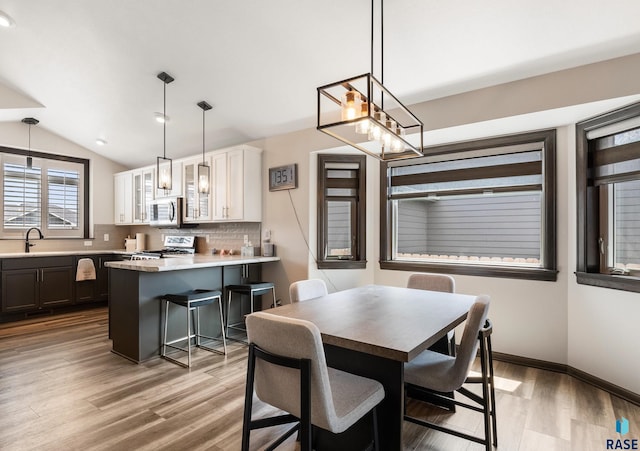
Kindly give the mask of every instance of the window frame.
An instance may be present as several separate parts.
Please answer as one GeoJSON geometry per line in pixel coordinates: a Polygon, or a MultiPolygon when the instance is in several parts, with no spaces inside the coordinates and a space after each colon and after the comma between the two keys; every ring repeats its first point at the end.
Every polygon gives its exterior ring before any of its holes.
{"type": "Polygon", "coordinates": [[[365,269],[367,264],[366,255],[366,155],[346,154],[318,154],[317,167],[317,245],[317,256],[316,261],[318,269],[365,269]],[[325,168],[327,163],[350,163],[358,165],[358,178],[356,200],[356,205],[351,226],[355,231],[355,243],[350,243],[355,252],[354,259],[325,259],[325,251],[327,240],[327,232],[326,221],[328,213],[325,207],[328,200],[341,200],[333,196],[326,196],[327,180],[325,176],[325,168]]]}
{"type": "MultiPolygon", "coordinates": [[[[91,160],[63,155],[52,154],[30,150],[19,149],[4,146],[0,146],[0,157],[4,154],[8,154],[14,157],[30,157],[64,163],[72,163],[81,165],[83,173],[80,177],[79,197],[80,196],[79,205],[82,211],[78,218],[82,220],[82,224],[77,230],[79,231],[78,236],[70,236],[66,234],[64,229],[47,229],[46,212],[43,207],[48,204],[48,199],[44,198],[48,190],[41,190],[41,200],[43,203],[40,228],[45,236],[45,238],[56,239],[88,239],[90,226],[89,219],[89,188],[90,184],[89,161],[91,160]]],[[[27,229],[17,229],[13,232],[4,230],[4,224],[0,232],[0,239],[24,239],[24,234],[27,229]]],[[[46,173],[43,173],[41,183],[44,184],[48,183],[46,173]]],[[[0,182],[4,183],[3,176],[0,182]]]]}
{"type": "Polygon", "coordinates": [[[576,280],[578,284],[587,285],[633,292],[640,292],[640,277],[629,275],[605,274],[606,259],[600,258],[598,239],[601,235],[600,230],[607,222],[599,212],[607,209],[606,204],[600,192],[600,188],[591,183],[594,151],[587,136],[589,132],[609,126],[636,119],[640,119],[640,103],[635,103],[580,122],[576,124],[576,212],[577,216],[576,227],[577,252],[576,257],[576,280]]]}
{"type": "Polygon", "coordinates": [[[550,281],[557,281],[556,232],[556,129],[549,129],[518,134],[448,144],[426,148],[424,157],[405,160],[382,162],[380,173],[380,269],[430,272],[465,275],[550,281]],[[485,149],[532,144],[541,142],[543,147],[542,170],[544,175],[543,184],[543,211],[541,229],[541,257],[544,267],[538,268],[528,268],[512,266],[495,266],[475,264],[453,263],[401,261],[392,259],[393,230],[392,225],[393,217],[390,196],[391,177],[390,168],[429,161],[429,157],[480,151],[485,149]]]}

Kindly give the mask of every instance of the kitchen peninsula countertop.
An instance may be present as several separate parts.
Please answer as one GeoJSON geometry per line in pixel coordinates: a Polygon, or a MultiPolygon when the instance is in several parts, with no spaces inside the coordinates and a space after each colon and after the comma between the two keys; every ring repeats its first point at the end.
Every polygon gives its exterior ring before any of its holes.
{"type": "Polygon", "coordinates": [[[257,256],[253,257],[241,256],[221,256],[197,254],[192,256],[174,257],[145,260],[133,260],[108,262],[104,264],[110,268],[128,270],[142,272],[163,272],[190,269],[227,266],[271,262],[280,260],[280,257],[269,257],[257,256]]]}

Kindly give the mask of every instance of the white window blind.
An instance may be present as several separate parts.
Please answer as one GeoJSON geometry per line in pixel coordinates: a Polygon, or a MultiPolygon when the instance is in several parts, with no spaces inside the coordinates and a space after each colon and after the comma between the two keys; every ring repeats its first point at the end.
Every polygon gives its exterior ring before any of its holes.
{"type": "Polygon", "coordinates": [[[47,213],[47,227],[51,229],[77,229],[79,222],[79,173],[75,171],[52,169],[48,169],[47,174],[48,204],[47,213]]]}
{"type": "Polygon", "coordinates": [[[3,223],[5,229],[23,229],[31,227],[39,227],[41,224],[42,206],[41,197],[41,168],[33,166],[30,170],[24,165],[8,163],[3,163],[3,193],[4,208],[3,223]]]}

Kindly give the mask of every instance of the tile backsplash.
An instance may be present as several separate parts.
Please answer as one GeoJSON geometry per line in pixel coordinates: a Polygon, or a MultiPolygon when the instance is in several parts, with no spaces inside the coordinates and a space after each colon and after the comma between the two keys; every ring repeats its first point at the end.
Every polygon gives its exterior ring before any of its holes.
{"type": "MultiPolygon", "coordinates": [[[[210,255],[213,249],[233,250],[235,254],[240,254],[240,249],[243,245],[245,234],[252,245],[257,247],[261,245],[261,223],[249,222],[202,224],[195,228],[179,229],[160,229],[142,225],[137,226],[116,226],[112,224],[94,224],[94,239],[50,239],[46,237],[42,240],[33,237],[37,234],[32,234],[30,242],[36,245],[31,248],[31,252],[72,251],[105,250],[124,250],[126,237],[135,238],[136,233],[145,233],[146,249],[159,249],[163,247],[163,235],[196,235],[196,252],[210,255]]],[[[15,253],[24,252],[24,240],[12,239],[0,240],[0,253],[15,253]]]]}
{"type": "Polygon", "coordinates": [[[146,237],[146,249],[159,249],[163,247],[163,235],[196,235],[196,253],[211,254],[213,249],[220,250],[233,250],[234,254],[240,254],[240,250],[244,243],[244,237],[247,236],[248,240],[253,246],[258,247],[261,245],[261,223],[249,222],[230,222],[228,223],[200,224],[197,228],[177,229],[154,228],[147,226],[130,226],[131,237],[135,238],[136,233],[145,233],[146,237]]]}

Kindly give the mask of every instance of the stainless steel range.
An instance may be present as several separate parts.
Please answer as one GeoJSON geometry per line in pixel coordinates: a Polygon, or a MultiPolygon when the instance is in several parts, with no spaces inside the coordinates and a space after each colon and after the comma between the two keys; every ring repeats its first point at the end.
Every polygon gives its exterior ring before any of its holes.
{"type": "Polygon", "coordinates": [[[179,236],[165,235],[163,245],[165,246],[159,250],[149,250],[135,253],[132,258],[139,259],[151,259],[186,256],[195,254],[195,236],[179,236]]]}

